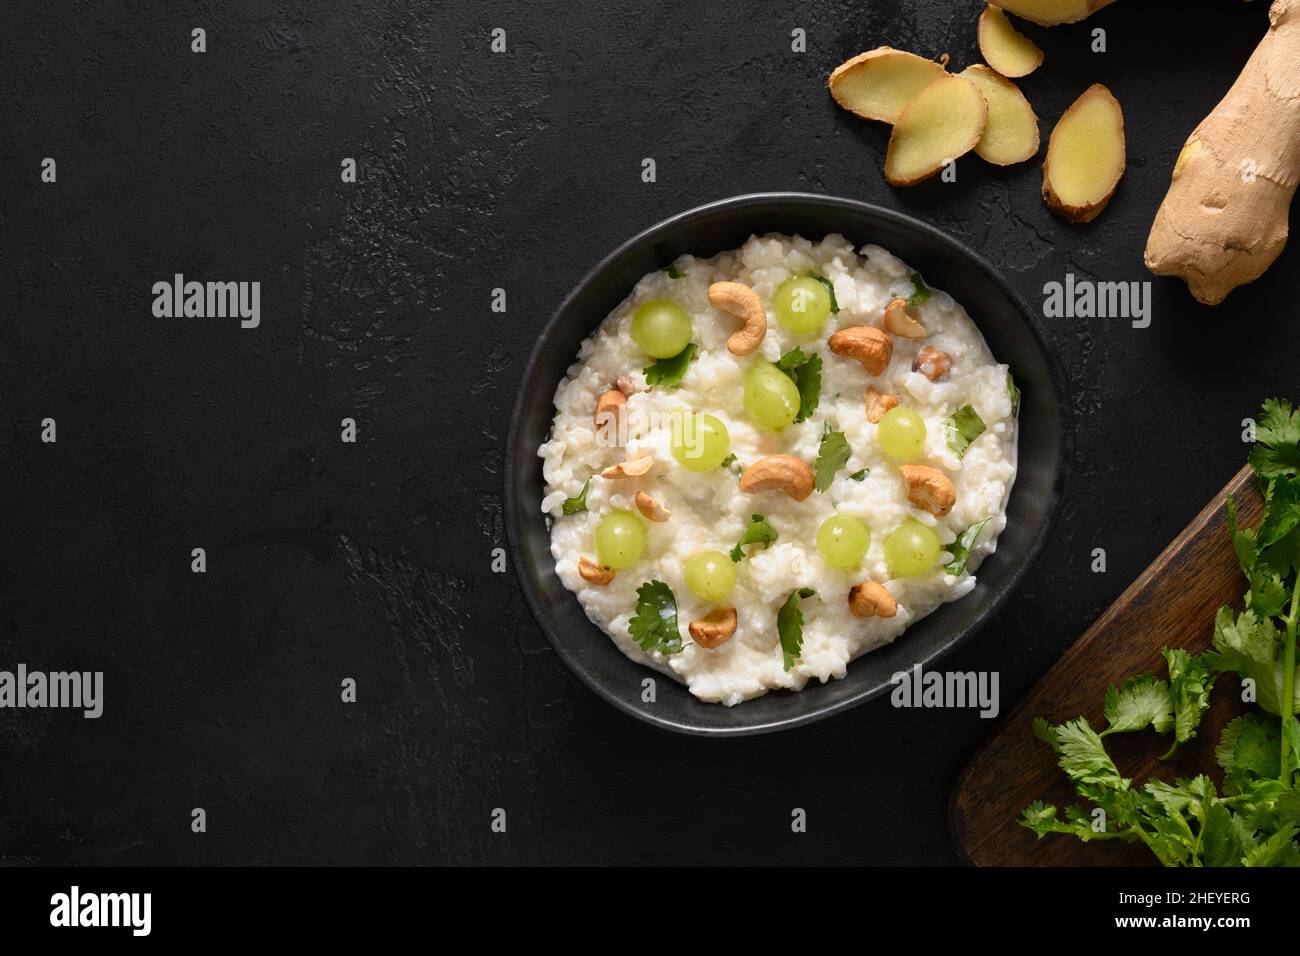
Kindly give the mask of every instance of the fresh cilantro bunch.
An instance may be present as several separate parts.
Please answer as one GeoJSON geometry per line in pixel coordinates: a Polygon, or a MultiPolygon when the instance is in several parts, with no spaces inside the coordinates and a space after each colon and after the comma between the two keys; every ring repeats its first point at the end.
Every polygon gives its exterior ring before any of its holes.
{"type": "Polygon", "coordinates": [[[1024,809],[1020,822],[1041,837],[1049,833],[1067,833],[1087,842],[1098,838],[1143,842],[1165,866],[1300,866],[1300,791],[1294,784],[1300,765],[1300,723],[1296,718],[1296,647],[1300,608],[1300,414],[1282,399],[1265,401],[1249,461],[1260,482],[1265,502],[1264,516],[1256,529],[1240,528],[1234,501],[1227,502],[1232,543],[1248,583],[1242,612],[1223,606],[1216,617],[1212,651],[1193,656],[1181,649],[1164,649],[1168,680],[1143,673],[1108,691],[1104,707],[1107,728],[1099,733],[1082,717],[1054,727],[1040,718],[1034,722],[1034,732],[1052,748],[1079,795],[1096,809],[1074,804],[1061,811],[1040,801],[1024,809]],[[1167,783],[1152,779],[1139,786],[1119,773],[1104,746],[1105,735],[1150,730],[1173,737],[1165,759],[1196,734],[1218,675],[1232,672],[1240,678],[1242,697],[1260,708],[1237,718],[1223,728],[1215,755],[1223,773],[1222,794],[1208,775],[1167,783]]]}

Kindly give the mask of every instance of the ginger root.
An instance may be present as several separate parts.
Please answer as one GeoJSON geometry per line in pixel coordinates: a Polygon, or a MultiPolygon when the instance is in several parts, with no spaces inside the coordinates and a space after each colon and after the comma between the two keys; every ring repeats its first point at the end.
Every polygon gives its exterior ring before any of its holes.
{"type": "Polygon", "coordinates": [[[967,77],[947,75],[927,86],[908,103],[895,124],[889,143],[885,164],[885,177],[893,186],[909,186],[923,181],[941,170],[945,164],[974,149],[985,131],[989,110],[988,104],[977,86],[967,77]]]}
{"type": "Polygon", "coordinates": [[[886,46],[855,56],[835,69],[829,79],[829,88],[832,96],[841,107],[865,119],[895,124],[910,100],[929,84],[947,75],[945,67],[939,63],[909,52],[897,50],[886,46]]]}
{"type": "Polygon", "coordinates": [[[1038,119],[1027,99],[1016,85],[994,70],[982,65],[973,65],[959,74],[971,80],[979,89],[988,104],[988,117],[985,130],[974,150],[984,160],[997,165],[1009,165],[1026,161],[1038,153],[1040,145],[1038,119]]]}
{"type": "Polygon", "coordinates": [[[1019,32],[1002,10],[994,6],[988,6],[981,15],[978,23],[977,34],[979,49],[987,64],[1004,77],[1019,78],[1030,74],[1040,66],[1044,59],[1043,51],[1029,39],[1019,32]]]}
{"type": "Polygon", "coordinates": [[[1211,305],[1220,303],[1234,288],[1258,279],[1278,257],[1287,242],[1289,210],[1300,176],[1300,0],[1274,0],[1270,10],[1270,29],[1225,97],[1189,137],[1175,164],[1170,189],[1157,212],[1146,246],[1145,263],[1154,274],[1183,277],[1197,301],[1211,305]]]}
{"type": "Polygon", "coordinates": [[[1125,171],[1126,151],[1123,113],[1119,103],[1105,86],[1095,83],[1079,97],[1059,120],[1050,137],[1043,173],[1043,196],[1049,207],[1073,223],[1089,223],[1105,208],[1125,171]]]}
{"type": "Polygon", "coordinates": [[[1084,19],[1115,1],[1113,0],[997,0],[997,6],[1008,12],[1040,25],[1051,26],[1076,22],[1084,19]]]}

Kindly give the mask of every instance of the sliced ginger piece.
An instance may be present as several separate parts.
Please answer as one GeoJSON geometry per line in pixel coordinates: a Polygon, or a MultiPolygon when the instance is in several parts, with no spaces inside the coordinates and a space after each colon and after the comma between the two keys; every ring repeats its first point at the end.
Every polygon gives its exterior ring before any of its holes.
{"type": "Polygon", "coordinates": [[[994,6],[988,6],[979,19],[977,32],[979,48],[986,63],[1003,76],[1009,78],[1019,78],[1030,74],[1040,66],[1044,59],[1044,52],[1031,40],[1019,32],[1002,10],[994,6]]]}
{"type": "Polygon", "coordinates": [[[997,6],[1008,12],[1040,25],[1051,26],[1081,21],[1115,0],[997,0],[997,6]]]}
{"type": "Polygon", "coordinates": [[[930,83],[946,75],[945,66],[912,53],[887,47],[881,47],[852,58],[835,69],[829,79],[829,90],[839,106],[865,119],[894,124],[909,101],[930,83]]]}
{"type": "Polygon", "coordinates": [[[892,186],[914,185],[935,174],[948,162],[956,159],[973,149],[985,131],[989,111],[987,102],[977,86],[970,79],[955,75],[948,75],[929,84],[909,102],[895,124],[889,143],[885,164],[885,177],[892,186]]]}
{"type": "Polygon", "coordinates": [[[991,163],[1004,166],[1026,161],[1038,153],[1040,144],[1038,119],[1031,106],[1019,88],[1003,75],[984,65],[971,65],[959,75],[971,80],[980,90],[988,105],[988,117],[985,130],[975,148],[977,155],[991,163]]]}
{"type": "Polygon", "coordinates": [[[1120,104],[1104,85],[1095,84],[1085,91],[1063,115],[1051,134],[1043,174],[1043,196],[1048,206],[1073,223],[1091,222],[1105,208],[1125,171],[1126,159],[1124,120],[1120,104]]]}

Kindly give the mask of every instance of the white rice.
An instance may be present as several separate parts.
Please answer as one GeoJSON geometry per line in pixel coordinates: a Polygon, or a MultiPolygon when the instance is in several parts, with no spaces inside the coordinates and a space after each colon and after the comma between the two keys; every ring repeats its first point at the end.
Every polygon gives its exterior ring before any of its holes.
{"type": "Polygon", "coordinates": [[[892,361],[884,373],[872,379],[857,361],[831,354],[826,339],[840,327],[882,324],[884,306],[897,295],[911,296],[913,270],[879,246],[864,246],[859,254],[838,234],[816,243],[794,236],[752,237],[741,249],[702,261],[686,255],[675,262],[676,280],[666,271],[649,273],[586,341],[555,395],[556,414],[550,439],[540,447],[547,490],[541,506],[552,521],[552,551],[560,580],[575,593],[586,613],[629,657],[681,680],[699,699],[733,705],[774,688],[802,689],[810,679],[842,678],[851,659],[896,639],[913,622],[972,591],[979,562],[996,547],[1016,469],[1016,428],[1006,366],[997,364],[965,309],[937,288],[914,312],[929,334],[923,342],[896,337],[892,361]],[[638,428],[638,423],[666,423],[673,412],[706,412],[726,422],[739,469],[768,454],[785,453],[815,463],[826,420],[846,435],[853,454],[828,489],[798,503],[773,490],[750,496],[739,491],[736,469],[724,468],[701,474],[683,468],[671,453],[669,427],[638,428]],[[922,463],[942,470],[955,483],[957,504],[941,519],[911,505],[897,466],[878,449],[863,397],[867,384],[894,394],[927,423],[927,450],[922,463]],[[716,649],[691,644],[686,626],[715,607],[694,597],[684,585],[683,562],[703,549],[730,551],[749,524],[751,514],[764,514],[779,531],[779,540],[764,551],[755,545],[738,567],[737,587],[724,603],[737,608],[737,633],[716,649]],[[751,424],[742,403],[742,378],[758,356],[774,362],[796,345],[823,358],[820,406],[808,420],[775,433],[751,424]],[[678,389],[646,389],[642,369],[651,362],[630,337],[631,317],[639,304],[668,298],[688,311],[699,352],[678,389]],[[604,586],[589,585],[577,574],[580,556],[595,558],[594,527],[610,509],[634,509],[636,491],[645,490],[672,510],[670,521],[646,524],[650,541],[640,562],[604,586]],[[882,552],[885,536],[909,516],[932,527],[946,546],[965,529],[988,517],[965,571],[956,577],[945,572],[946,554],[932,572],[916,577],[891,580],[882,552]],[[831,280],[839,309],[816,336],[792,336],[776,321],[770,306],[775,289],[789,277],[813,273],[831,280]],[[676,598],[684,649],[668,658],[643,652],[628,632],[640,584],[657,579],[668,583],[676,598]],[[768,333],[756,354],[737,358],[725,346],[737,322],[708,305],[707,287],[723,279],[750,285],[768,305],[768,333]],[[859,569],[849,572],[830,568],[820,557],[814,538],[820,523],[835,512],[857,516],[871,529],[871,546],[859,569]],[[639,390],[629,398],[625,414],[632,428],[626,449],[601,444],[593,420],[596,397],[626,375],[639,390]],[[803,653],[794,668],[786,672],[776,626],[776,612],[795,588],[814,588],[816,596],[803,600],[803,653]],[[864,580],[882,581],[899,603],[896,617],[860,619],[849,614],[848,588],[864,580]],[[943,420],[964,404],[971,404],[988,427],[960,459],[946,444],[943,420]],[[928,343],[952,358],[951,376],[936,383],[910,368],[918,350],[928,343]],[[651,454],[656,465],[641,479],[605,480],[597,474],[612,463],[651,454]],[[586,511],[566,517],[560,508],[592,475],[586,511]],[[864,481],[849,478],[868,468],[864,481]]]}

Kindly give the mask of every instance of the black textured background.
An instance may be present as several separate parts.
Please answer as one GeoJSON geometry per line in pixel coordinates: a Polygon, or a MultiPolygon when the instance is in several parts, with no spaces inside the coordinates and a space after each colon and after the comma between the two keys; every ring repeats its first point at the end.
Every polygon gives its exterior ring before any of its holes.
{"type": "MultiPolygon", "coordinates": [[[[669,736],[616,713],[566,674],[525,609],[513,575],[491,573],[491,549],[502,546],[501,453],[510,405],[532,339],[571,284],[619,241],[673,212],[737,192],[791,188],[845,195],[909,211],[972,243],[1033,302],[1067,271],[1108,280],[1146,280],[1140,250],[1181,141],[1230,84],[1265,27],[1265,4],[1162,5],[1124,0],[1080,27],[1030,31],[1049,54],[1045,67],[1022,83],[1048,132],[1066,105],[1094,80],[1111,86],[1128,115],[1129,171],[1111,207],[1092,227],[1068,227],[1043,209],[1037,161],[1005,172],[963,159],[958,183],[891,191],[880,175],[887,130],[846,117],[825,94],[825,75],[847,56],[884,43],[973,63],[978,2],[384,2],[378,0],[82,3],[7,3],[0,38],[0,434],[0,666],[106,671],[106,715],[94,722],[66,712],[0,711],[0,862],[80,863],[804,862],[953,863],[943,809],[957,771],[992,726],[968,713],[896,711],[883,699],[837,719],[772,737],[714,742],[669,736]],[[262,281],[262,324],[151,317],[151,284],[178,271],[190,278],[262,281]],[[1108,30],[1109,53],[1089,53],[1091,27],[1108,30]],[[358,419],[358,444],[339,443],[342,417],[358,419]],[[340,183],[341,158],[358,159],[359,183],[340,183]],[[790,808],[807,809],[808,833],[790,834],[790,808]],[[44,156],[58,159],[58,184],[38,181],[44,156]],[[342,678],[358,680],[359,703],[339,702],[342,678]],[[508,53],[489,52],[490,29],[507,29],[508,53]],[[39,422],[57,419],[58,444],[39,442],[39,422]],[[208,833],[190,833],[191,808],[207,809],[208,833]],[[190,53],[192,27],[207,29],[208,53],[190,53]],[[508,809],[508,833],[489,831],[493,807],[508,809]],[[189,572],[194,546],[207,548],[207,574],[189,572]],[[496,286],[509,290],[506,316],[488,308],[496,286]],[[789,51],[793,28],[807,30],[808,52],[789,51]],[[640,181],[645,156],[658,161],[658,183],[640,181]]],[[[1036,568],[994,625],[950,660],[952,668],[1000,670],[1005,710],[1244,461],[1239,424],[1269,393],[1294,394],[1296,259],[1214,311],[1196,307],[1178,283],[1156,281],[1154,325],[1137,331],[1121,320],[1040,320],[1062,364],[1078,453],[1061,522],[1036,568]],[[1091,548],[1107,548],[1109,573],[1089,573],[1091,548]]]]}

